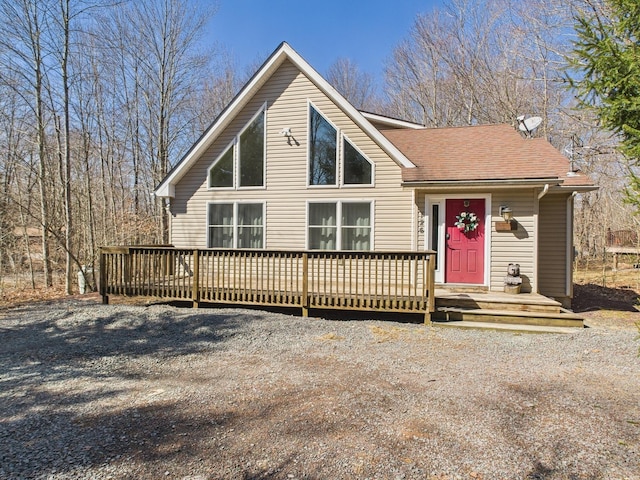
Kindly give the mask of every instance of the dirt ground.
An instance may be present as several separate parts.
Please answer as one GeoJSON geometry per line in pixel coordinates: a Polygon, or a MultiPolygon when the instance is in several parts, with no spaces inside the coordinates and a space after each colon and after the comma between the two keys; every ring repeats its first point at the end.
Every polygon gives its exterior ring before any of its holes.
{"type": "Polygon", "coordinates": [[[0,309],[0,326],[4,343],[0,356],[0,479],[130,479],[235,480],[298,479],[561,480],[640,479],[640,366],[636,333],[626,328],[595,327],[564,335],[523,335],[501,332],[437,328],[395,321],[306,318],[279,313],[237,308],[196,310],[165,305],[102,305],[92,296],[0,309]]]}
{"type": "Polygon", "coordinates": [[[466,331],[377,319],[324,319],[245,309],[191,309],[124,301],[103,307],[97,294],[35,302],[24,298],[0,309],[0,329],[4,345],[0,355],[0,479],[98,479],[265,480],[270,479],[539,480],[640,480],[640,367],[636,323],[640,318],[637,293],[631,289],[601,287],[589,283],[576,286],[576,310],[584,315],[589,328],[569,335],[526,335],[486,331],[466,331]]]}

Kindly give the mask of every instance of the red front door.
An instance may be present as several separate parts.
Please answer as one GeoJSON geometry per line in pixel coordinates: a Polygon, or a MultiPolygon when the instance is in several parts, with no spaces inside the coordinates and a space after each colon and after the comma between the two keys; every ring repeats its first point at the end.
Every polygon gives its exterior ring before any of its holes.
{"type": "Polygon", "coordinates": [[[484,284],[485,221],[485,199],[447,199],[445,219],[446,223],[446,242],[445,283],[478,284],[484,284]],[[465,232],[463,225],[456,226],[456,222],[463,212],[465,213],[464,223],[469,231],[465,232]],[[470,219],[472,215],[475,221],[470,219]]]}

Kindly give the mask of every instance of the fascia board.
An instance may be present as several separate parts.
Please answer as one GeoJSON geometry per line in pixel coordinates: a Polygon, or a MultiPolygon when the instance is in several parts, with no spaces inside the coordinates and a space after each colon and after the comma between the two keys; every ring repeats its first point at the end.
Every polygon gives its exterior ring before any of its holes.
{"type": "Polygon", "coordinates": [[[406,129],[425,129],[425,126],[420,124],[404,120],[397,119],[369,112],[363,111],[359,112],[368,120],[392,127],[406,129]]]}

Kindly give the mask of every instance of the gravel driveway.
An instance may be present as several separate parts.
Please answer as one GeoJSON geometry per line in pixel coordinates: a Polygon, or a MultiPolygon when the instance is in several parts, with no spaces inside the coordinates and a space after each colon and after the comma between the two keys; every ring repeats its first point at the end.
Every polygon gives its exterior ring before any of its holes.
{"type": "Polygon", "coordinates": [[[0,478],[79,479],[439,479],[640,479],[640,363],[636,330],[591,328],[567,335],[521,335],[505,332],[467,331],[414,324],[364,320],[334,321],[241,309],[181,309],[164,305],[148,306],[100,305],[94,300],[74,299],[0,310],[0,478]]]}

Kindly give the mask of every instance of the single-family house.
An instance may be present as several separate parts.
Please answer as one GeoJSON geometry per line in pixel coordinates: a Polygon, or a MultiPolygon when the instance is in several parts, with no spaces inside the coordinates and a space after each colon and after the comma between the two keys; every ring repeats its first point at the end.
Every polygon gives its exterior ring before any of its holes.
{"type": "Polygon", "coordinates": [[[411,251],[436,250],[435,282],[440,286],[502,292],[509,264],[520,264],[521,292],[541,293],[569,307],[572,294],[572,225],[575,194],[596,188],[585,175],[571,171],[569,162],[544,138],[529,138],[513,125],[483,125],[453,128],[427,128],[413,123],[357,110],[286,43],[282,43],[160,184],[155,193],[170,200],[170,242],[176,247],[287,250],[411,251]]]}

